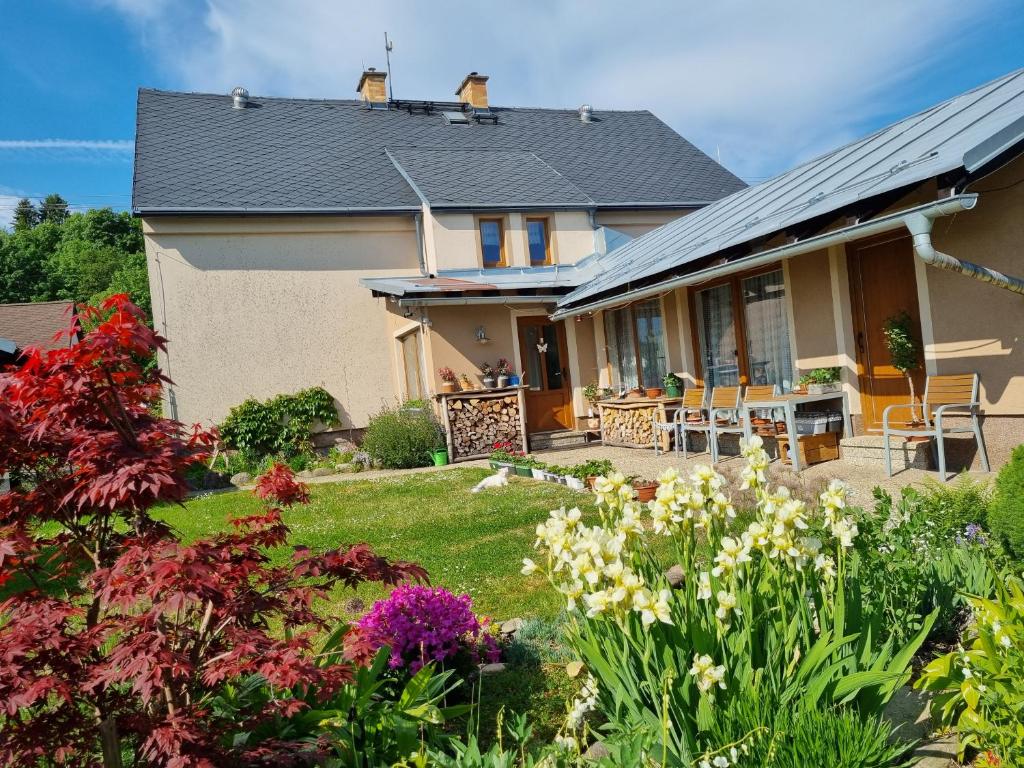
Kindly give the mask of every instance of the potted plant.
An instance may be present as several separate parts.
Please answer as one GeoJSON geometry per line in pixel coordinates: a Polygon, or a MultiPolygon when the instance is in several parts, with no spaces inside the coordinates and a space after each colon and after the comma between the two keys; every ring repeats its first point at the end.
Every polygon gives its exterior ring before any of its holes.
{"type": "Polygon", "coordinates": [[[499,358],[495,371],[497,378],[497,388],[504,388],[508,386],[511,373],[511,365],[507,359],[503,358],[499,358]]]}
{"type": "Polygon", "coordinates": [[[649,399],[657,399],[661,397],[664,391],[662,388],[656,387],[646,387],[646,394],[649,399]]]}
{"type": "Polygon", "coordinates": [[[508,380],[508,386],[517,387],[521,385],[522,378],[519,374],[515,373],[510,373],[508,380]]]}
{"type": "Polygon", "coordinates": [[[652,501],[655,497],[658,486],[657,482],[634,477],[630,478],[630,482],[635,492],[637,501],[642,502],[652,501]]]}
{"type": "Polygon", "coordinates": [[[496,382],[494,369],[488,362],[483,362],[480,366],[482,376],[481,381],[485,389],[494,389],[496,382]]]}
{"type": "Polygon", "coordinates": [[[546,466],[545,462],[535,459],[531,459],[530,466],[532,477],[537,480],[546,480],[546,466]]]}
{"type": "Polygon", "coordinates": [[[628,390],[628,397],[633,399],[642,398],[644,394],[644,390],[641,386],[637,386],[632,388],[628,390]]]}
{"type": "Polygon", "coordinates": [[[669,372],[663,379],[663,383],[665,388],[665,395],[670,398],[677,398],[682,396],[683,386],[683,381],[678,375],[673,372],[669,372]]]}
{"type": "Polygon", "coordinates": [[[513,444],[509,441],[498,441],[493,444],[493,451],[489,458],[490,466],[495,469],[506,467],[514,471],[516,457],[513,444]]]}
{"type": "Polygon", "coordinates": [[[799,382],[801,386],[806,387],[808,394],[822,394],[840,390],[839,382],[841,370],[839,367],[828,367],[826,368],[816,368],[801,377],[799,382]]]}
{"type": "Polygon", "coordinates": [[[912,330],[912,321],[908,312],[904,311],[887,319],[884,324],[883,329],[887,349],[890,355],[892,366],[901,372],[906,378],[909,386],[910,400],[910,425],[915,426],[922,423],[917,418],[915,408],[916,404],[915,391],[912,373],[920,367],[920,343],[915,337],[912,330]]]}
{"type": "Polygon", "coordinates": [[[574,468],[574,475],[578,477],[582,477],[587,487],[592,489],[598,476],[606,476],[613,472],[614,468],[610,460],[606,459],[601,460],[590,460],[574,468]]]}
{"type": "Polygon", "coordinates": [[[534,461],[532,457],[522,452],[513,452],[514,459],[513,461],[515,473],[519,476],[528,478],[532,476],[532,465],[534,461]]]}
{"type": "Polygon", "coordinates": [[[442,382],[441,387],[441,391],[444,393],[454,393],[457,389],[457,384],[458,380],[453,370],[448,367],[442,367],[437,370],[442,382]]]}
{"type": "Polygon", "coordinates": [[[459,375],[459,382],[460,386],[463,391],[471,391],[475,389],[468,375],[464,373],[459,375]]]}

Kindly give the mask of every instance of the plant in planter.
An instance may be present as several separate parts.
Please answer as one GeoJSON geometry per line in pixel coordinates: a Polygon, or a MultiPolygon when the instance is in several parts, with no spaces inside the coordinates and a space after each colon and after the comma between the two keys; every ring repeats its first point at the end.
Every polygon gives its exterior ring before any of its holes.
{"type": "Polygon", "coordinates": [[[678,375],[673,372],[669,372],[663,379],[663,384],[665,388],[665,393],[667,397],[681,397],[684,384],[682,379],[678,375]]]}
{"type": "Polygon", "coordinates": [[[817,368],[812,370],[800,378],[799,383],[807,389],[808,393],[813,394],[822,394],[827,392],[838,391],[841,369],[838,367],[828,367],[826,368],[817,368]]]}
{"type": "Polygon", "coordinates": [[[442,381],[441,390],[446,393],[456,392],[458,380],[456,375],[452,369],[447,367],[442,367],[438,369],[438,374],[442,381]]]}
{"type": "Polygon", "coordinates": [[[481,379],[484,387],[488,389],[493,389],[496,384],[495,371],[492,365],[486,361],[481,363],[480,368],[482,376],[481,379]]]}
{"type": "Polygon", "coordinates": [[[645,391],[648,398],[651,399],[657,399],[661,397],[664,392],[663,388],[657,387],[647,387],[645,391]]]}
{"type": "Polygon", "coordinates": [[[528,465],[530,469],[533,479],[540,480],[545,480],[547,472],[547,463],[532,457],[531,456],[528,465]]]}
{"type": "Polygon", "coordinates": [[[469,377],[466,373],[459,374],[459,385],[463,391],[473,391],[475,388],[472,382],[469,377]]]}
{"type": "Polygon", "coordinates": [[[489,458],[491,467],[496,469],[507,467],[514,470],[517,463],[521,462],[524,455],[522,452],[516,451],[511,441],[498,441],[493,444],[493,450],[489,458]]]}
{"type": "Polygon", "coordinates": [[[920,367],[920,342],[914,335],[912,329],[912,320],[907,312],[903,311],[885,321],[883,328],[885,343],[891,358],[891,364],[905,376],[909,384],[912,423],[918,423],[915,409],[916,399],[912,373],[920,367]]]}
{"type": "Polygon", "coordinates": [[[497,378],[497,388],[504,388],[509,385],[509,381],[512,371],[512,367],[508,360],[504,358],[499,358],[495,371],[497,378]]]}
{"type": "Polygon", "coordinates": [[[639,478],[638,476],[632,476],[626,480],[631,485],[635,492],[635,497],[638,502],[645,503],[654,499],[659,484],[658,482],[639,478]]]}

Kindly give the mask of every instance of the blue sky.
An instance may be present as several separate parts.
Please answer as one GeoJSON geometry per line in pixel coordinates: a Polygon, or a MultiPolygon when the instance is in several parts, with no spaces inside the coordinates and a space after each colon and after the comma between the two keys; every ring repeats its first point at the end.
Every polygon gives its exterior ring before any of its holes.
{"type": "Polygon", "coordinates": [[[130,207],[134,112],[137,87],[224,92],[241,83],[254,94],[350,98],[363,66],[384,67],[383,32],[388,29],[395,42],[393,77],[396,97],[449,99],[462,76],[471,69],[487,73],[493,104],[574,107],[585,101],[599,108],[647,108],[746,180],[755,182],[903,116],[1024,65],[1024,5],[1018,0],[863,0],[856,2],[809,0],[626,3],[606,1],[572,3],[531,0],[516,3],[396,2],[355,3],[335,0],[0,0],[0,78],[5,86],[0,108],[0,226],[5,225],[16,198],[60,191],[75,207],[130,207]]]}

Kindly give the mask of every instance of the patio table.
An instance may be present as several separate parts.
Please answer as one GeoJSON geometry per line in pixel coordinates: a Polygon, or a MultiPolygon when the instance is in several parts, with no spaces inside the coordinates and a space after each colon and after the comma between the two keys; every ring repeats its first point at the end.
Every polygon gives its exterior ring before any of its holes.
{"type": "Polygon", "coordinates": [[[848,396],[844,390],[818,394],[800,393],[790,393],[768,399],[754,400],[744,400],[741,404],[740,411],[745,439],[749,440],[752,436],[751,413],[757,410],[784,410],[786,428],[792,442],[791,458],[793,471],[802,471],[800,464],[799,451],[796,446],[798,435],[796,427],[796,406],[836,399],[841,399],[844,428],[844,437],[854,436],[848,396]]]}

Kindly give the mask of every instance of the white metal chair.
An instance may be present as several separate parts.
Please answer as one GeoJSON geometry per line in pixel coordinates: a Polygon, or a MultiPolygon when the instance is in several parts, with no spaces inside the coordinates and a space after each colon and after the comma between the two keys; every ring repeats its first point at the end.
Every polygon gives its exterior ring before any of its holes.
{"type": "Polygon", "coordinates": [[[926,436],[932,439],[933,452],[941,479],[944,483],[947,479],[944,445],[944,435],[972,432],[979,450],[982,466],[985,471],[991,471],[979,421],[979,378],[977,373],[965,374],[928,376],[922,401],[923,427],[895,427],[890,425],[890,415],[893,411],[902,409],[909,410],[913,419],[917,406],[913,404],[896,404],[886,407],[883,412],[883,434],[886,472],[888,477],[892,476],[890,436],[926,436]],[[970,417],[970,426],[951,426],[943,424],[943,418],[949,415],[970,417]]]}
{"type": "Polygon", "coordinates": [[[710,429],[709,440],[713,464],[719,461],[719,437],[724,434],[743,434],[743,426],[739,416],[742,393],[742,387],[738,386],[714,387],[709,414],[710,429]]]}
{"type": "Polygon", "coordinates": [[[701,388],[689,388],[684,391],[682,402],[674,414],[671,421],[662,422],[657,420],[657,414],[652,414],[652,437],[655,456],[659,456],[659,437],[662,432],[672,433],[675,453],[679,455],[681,442],[684,456],[686,451],[685,438],[681,426],[689,415],[696,412],[700,420],[704,419],[705,401],[705,390],[701,388]]]}

